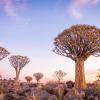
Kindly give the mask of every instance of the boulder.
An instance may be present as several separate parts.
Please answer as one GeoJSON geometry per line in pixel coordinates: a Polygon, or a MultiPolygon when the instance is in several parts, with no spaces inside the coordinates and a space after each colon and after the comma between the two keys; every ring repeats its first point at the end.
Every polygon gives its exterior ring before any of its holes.
{"type": "Polygon", "coordinates": [[[50,95],[48,98],[48,100],[58,100],[58,98],[54,95],[50,95]]]}
{"type": "Polygon", "coordinates": [[[73,88],[74,86],[74,82],[70,81],[67,81],[66,84],[67,84],[67,88],[73,88]]]}
{"type": "Polygon", "coordinates": [[[39,100],[48,100],[48,97],[52,94],[50,94],[44,90],[38,88],[34,88],[33,91],[33,96],[37,98],[39,98],[39,100]]]}
{"type": "Polygon", "coordinates": [[[67,93],[66,94],[64,97],[64,100],[83,100],[81,96],[78,91],[79,90],[77,90],[73,88],[74,89],[72,89],[67,93]]]}
{"type": "Polygon", "coordinates": [[[0,100],[4,100],[4,98],[5,94],[1,93],[0,94],[0,100]]]}

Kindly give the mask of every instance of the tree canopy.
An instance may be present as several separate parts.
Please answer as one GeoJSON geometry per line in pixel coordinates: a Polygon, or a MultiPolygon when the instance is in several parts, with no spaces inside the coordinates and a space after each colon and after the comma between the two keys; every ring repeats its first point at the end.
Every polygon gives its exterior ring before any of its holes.
{"type": "Polygon", "coordinates": [[[14,55],[10,57],[9,60],[12,66],[16,69],[19,67],[19,70],[21,70],[24,66],[30,62],[30,59],[26,57],[28,56],[26,56],[14,55]]]}
{"type": "Polygon", "coordinates": [[[84,25],[74,25],[70,27],[71,28],[66,29],[61,33],[54,39],[54,44],[55,46],[53,51],[58,54],[63,56],[68,57],[75,61],[78,58],[83,58],[85,61],[90,55],[99,56],[100,56],[100,29],[95,27],[96,26],[84,25]]]}
{"type": "Polygon", "coordinates": [[[36,72],[38,73],[34,73],[33,75],[35,78],[38,83],[40,79],[43,78],[44,75],[40,72],[36,72]]]}
{"type": "Polygon", "coordinates": [[[0,60],[1,60],[6,57],[11,53],[9,52],[5,49],[6,48],[1,47],[0,48],[0,60]]]}
{"type": "Polygon", "coordinates": [[[56,71],[54,73],[54,77],[56,77],[59,82],[63,79],[63,76],[64,78],[67,74],[67,73],[61,70],[56,71]]]}

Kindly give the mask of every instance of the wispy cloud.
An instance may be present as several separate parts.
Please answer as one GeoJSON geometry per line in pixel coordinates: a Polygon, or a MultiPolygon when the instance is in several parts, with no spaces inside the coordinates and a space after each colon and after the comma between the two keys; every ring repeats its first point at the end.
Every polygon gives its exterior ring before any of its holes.
{"type": "Polygon", "coordinates": [[[13,17],[17,16],[17,15],[14,8],[12,1],[13,0],[4,0],[4,10],[7,16],[13,17]]]}
{"type": "Polygon", "coordinates": [[[3,2],[1,3],[0,4],[2,4],[4,11],[6,15],[12,18],[14,18],[18,19],[20,16],[19,17],[19,12],[23,10],[25,8],[26,0],[0,0],[3,2]]]}
{"type": "Polygon", "coordinates": [[[72,1],[69,8],[69,12],[71,16],[75,16],[74,17],[79,19],[80,18],[83,16],[83,12],[82,12],[85,7],[90,5],[94,5],[98,3],[100,0],[72,0],[72,1]]]}

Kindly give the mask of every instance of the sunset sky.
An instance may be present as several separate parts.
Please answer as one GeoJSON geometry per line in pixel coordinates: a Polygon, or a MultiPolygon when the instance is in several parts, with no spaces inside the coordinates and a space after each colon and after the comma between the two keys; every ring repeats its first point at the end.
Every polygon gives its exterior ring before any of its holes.
{"type": "MultiPolygon", "coordinates": [[[[42,80],[47,80],[48,78],[52,79],[52,74],[57,70],[62,70],[66,72],[67,73],[66,80],[74,80],[74,75],[75,67],[74,63],[71,59],[60,56],[52,52],[53,47],[53,39],[61,32],[66,28],[70,27],[71,25],[80,24],[87,24],[94,25],[100,28],[100,0],[0,0],[0,45],[6,48],[12,54],[0,62],[0,73],[3,77],[4,78],[11,78],[15,77],[15,72],[13,66],[12,68],[8,60],[8,58],[12,55],[23,55],[28,56],[31,60],[29,64],[24,67],[22,71],[20,76],[20,80],[24,79],[24,77],[28,75],[33,76],[33,73],[37,72],[41,72],[44,73],[44,79],[42,80]]],[[[89,81],[93,81],[95,78],[96,72],[100,67],[100,57],[96,58],[92,56],[85,62],[85,66],[86,80],[89,81]]]]}

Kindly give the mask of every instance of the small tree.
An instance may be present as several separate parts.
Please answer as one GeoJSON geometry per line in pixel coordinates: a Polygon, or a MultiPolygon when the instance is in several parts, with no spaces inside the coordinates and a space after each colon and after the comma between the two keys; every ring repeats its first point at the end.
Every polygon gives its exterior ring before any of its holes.
{"type": "Polygon", "coordinates": [[[30,76],[26,76],[25,78],[28,84],[29,83],[32,81],[32,77],[30,76]]]}
{"type": "Polygon", "coordinates": [[[35,78],[37,82],[37,86],[38,85],[41,78],[43,78],[43,74],[40,72],[36,73],[33,74],[33,75],[35,78]]]}
{"type": "Polygon", "coordinates": [[[63,78],[68,74],[64,72],[65,71],[59,70],[54,72],[54,77],[56,77],[59,83],[60,83],[63,78]]]}
{"type": "Polygon", "coordinates": [[[6,57],[11,53],[9,52],[5,49],[6,48],[1,47],[0,48],[0,60],[1,60],[6,57]]]}
{"type": "Polygon", "coordinates": [[[25,65],[29,63],[30,59],[25,56],[15,55],[14,55],[10,57],[9,60],[11,64],[11,66],[15,69],[16,73],[16,78],[15,78],[18,82],[20,72],[23,68],[25,65]]]}
{"type": "MultiPolygon", "coordinates": [[[[4,58],[8,56],[10,53],[11,52],[8,52],[5,48],[1,47],[0,48],[0,61],[4,58]]],[[[1,79],[2,79],[2,75],[0,78],[1,79]]]]}

